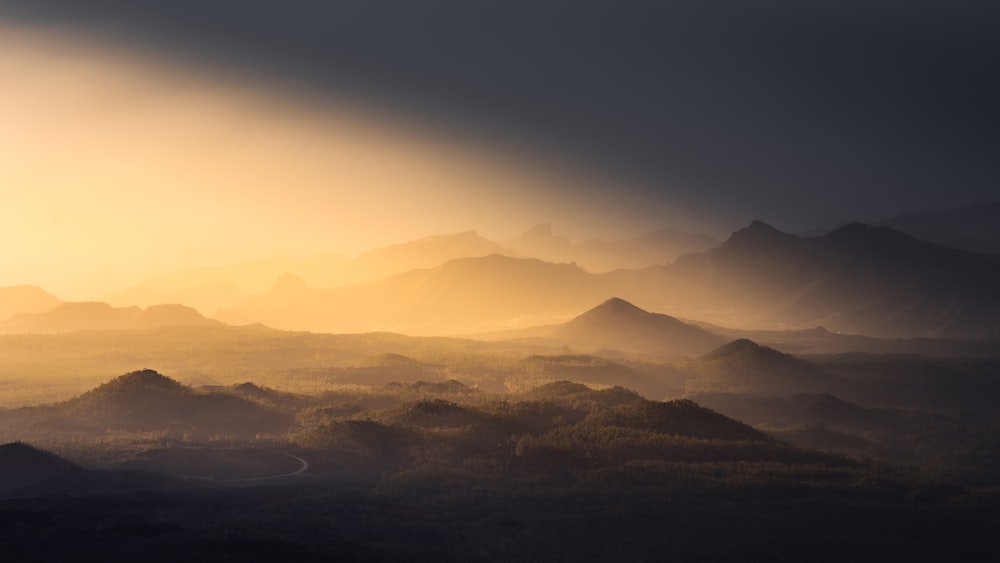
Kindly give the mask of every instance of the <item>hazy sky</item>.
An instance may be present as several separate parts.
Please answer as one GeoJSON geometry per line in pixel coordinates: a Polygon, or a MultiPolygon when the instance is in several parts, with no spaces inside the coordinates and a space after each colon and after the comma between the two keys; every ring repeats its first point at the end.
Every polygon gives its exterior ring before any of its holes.
{"type": "Polygon", "coordinates": [[[98,287],[135,282],[151,271],[280,253],[359,250],[429,234],[476,228],[489,237],[506,237],[545,219],[575,237],[627,235],[671,224],[721,234],[759,218],[791,231],[838,224],[847,219],[873,220],[916,209],[948,209],[1000,194],[1000,83],[1000,9],[992,2],[780,1],[615,2],[407,0],[320,2],[312,0],[0,0],[0,236],[5,248],[0,284],[38,283],[66,297],[99,296],[98,287]]]}

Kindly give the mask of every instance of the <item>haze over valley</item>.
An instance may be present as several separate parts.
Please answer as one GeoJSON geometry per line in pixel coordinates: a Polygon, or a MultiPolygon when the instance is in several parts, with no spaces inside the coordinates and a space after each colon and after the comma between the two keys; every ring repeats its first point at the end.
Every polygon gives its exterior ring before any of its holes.
{"type": "Polygon", "coordinates": [[[452,1],[0,0],[0,512],[0,543],[5,560],[30,561],[993,561],[1000,520],[1000,186],[998,84],[985,70],[1000,66],[999,11],[985,3],[861,1],[473,2],[452,1]]]}

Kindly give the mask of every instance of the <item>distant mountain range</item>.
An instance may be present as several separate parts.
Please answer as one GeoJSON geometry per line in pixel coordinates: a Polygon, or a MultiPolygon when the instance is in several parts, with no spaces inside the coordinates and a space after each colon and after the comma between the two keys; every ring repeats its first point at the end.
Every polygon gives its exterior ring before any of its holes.
{"type": "Polygon", "coordinates": [[[59,305],[62,301],[53,295],[36,286],[24,285],[0,287],[0,322],[4,321],[19,313],[30,314],[42,313],[59,305]]]}
{"type": "Polygon", "coordinates": [[[682,254],[705,251],[718,245],[719,240],[704,234],[683,232],[671,227],[636,237],[611,241],[592,239],[574,244],[566,237],[553,234],[551,224],[545,223],[535,226],[519,236],[503,241],[503,246],[512,250],[520,255],[552,262],[573,262],[590,272],[599,273],[619,269],[641,268],[654,264],[669,264],[682,254]]]}
{"type": "Polygon", "coordinates": [[[603,278],[586,272],[572,264],[554,264],[533,259],[519,259],[495,254],[486,257],[455,259],[433,269],[416,270],[356,286],[323,289],[307,286],[304,281],[292,276],[283,277],[268,293],[247,299],[236,308],[220,313],[219,319],[231,323],[261,322],[277,328],[334,332],[396,331],[423,335],[483,332],[503,327],[527,326],[551,323],[553,319],[567,318],[612,295],[611,288],[603,278]]]}
{"type": "Polygon", "coordinates": [[[541,224],[514,238],[498,243],[485,238],[474,231],[428,237],[405,243],[375,249],[354,257],[328,253],[299,258],[280,256],[222,266],[193,269],[151,277],[139,285],[114,292],[106,300],[114,306],[146,306],[162,303],[183,303],[214,317],[218,311],[236,308],[248,296],[265,293],[282,277],[289,274],[316,288],[340,287],[375,281],[417,269],[431,269],[457,259],[486,257],[493,254],[522,258],[532,258],[555,263],[574,263],[588,272],[602,272],[615,269],[644,267],[653,264],[667,264],[683,253],[707,250],[717,245],[719,241],[706,235],[688,233],[669,228],[633,238],[611,241],[595,239],[573,244],[568,238],[552,234],[551,225],[541,224]]]}
{"type": "MultiPolygon", "coordinates": [[[[617,337],[589,334],[591,324],[604,333],[610,325],[595,319],[583,319],[548,336],[593,349],[599,342],[616,349],[698,354],[721,342],[695,334],[674,316],[741,330],[799,330],[823,327],[832,332],[891,338],[995,339],[1000,335],[1000,257],[938,246],[886,227],[851,224],[819,237],[793,236],[757,220],[708,251],[684,253],[672,263],[594,274],[578,262],[556,263],[521,256],[471,231],[379,249],[351,259],[328,254],[301,261],[281,258],[176,274],[118,296],[146,300],[177,296],[180,303],[226,304],[214,318],[232,324],[262,323],[280,329],[338,333],[387,331],[418,335],[474,334],[561,323],[615,296],[640,305],[645,311],[613,314],[617,337]],[[247,297],[242,293],[270,279],[268,287],[247,297]],[[285,267],[308,274],[278,273],[285,267]],[[200,285],[182,288],[184,279],[200,285]]],[[[15,317],[0,323],[0,332],[60,332],[74,330],[144,328],[174,324],[203,324],[213,322],[182,306],[115,307],[97,303],[62,303],[36,287],[0,288],[0,310],[14,311],[15,317]]],[[[504,244],[553,256],[565,251],[580,257],[595,248],[610,249],[625,262],[637,257],[667,257],[665,240],[711,241],[669,230],[614,243],[591,241],[574,246],[544,225],[504,244]]]]}
{"type": "Polygon", "coordinates": [[[40,313],[20,313],[8,320],[0,323],[0,333],[50,333],[71,332],[83,330],[118,330],[149,329],[168,326],[213,326],[221,323],[206,318],[193,309],[182,305],[154,305],[142,310],[138,307],[116,308],[105,303],[95,302],[66,302],[40,313]]]}
{"type": "Polygon", "coordinates": [[[833,331],[889,337],[997,338],[1000,331],[1000,258],[940,247],[886,228],[852,223],[821,237],[798,237],[778,231],[765,223],[757,222],[731,236],[724,244],[705,253],[684,255],[671,266],[655,266],[644,271],[615,273],[619,287],[657,300],[658,308],[674,310],[683,316],[747,328],[807,328],[822,326],[833,331]]]}
{"type": "Polygon", "coordinates": [[[889,227],[914,237],[947,247],[982,253],[1000,254],[1000,201],[982,202],[947,211],[933,212],[914,212],[902,214],[892,218],[875,222],[875,225],[889,227]]]}

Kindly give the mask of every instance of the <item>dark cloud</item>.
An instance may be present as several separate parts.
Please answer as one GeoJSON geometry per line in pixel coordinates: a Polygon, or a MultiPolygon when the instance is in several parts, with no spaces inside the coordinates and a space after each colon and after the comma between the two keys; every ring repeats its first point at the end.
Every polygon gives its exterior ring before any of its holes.
{"type": "Polygon", "coordinates": [[[328,88],[347,91],[443,122],[549,150],[650,187],[624,196],[647,201],[650,214],[660,213],[666,201],[680,201],[737,224],[757,216],[794,230],[851,218],[872,219],[913,208],[954,206],[995,197],[1000,190],[1000,79],[1000,8],[996,3],[967,1],[731,0],[600,2],[594,1],[322,0],[0,0],[0,16],[25,22],[65,25],[114,36],[214,64],[247,68],[321,92],[328,88]]]}

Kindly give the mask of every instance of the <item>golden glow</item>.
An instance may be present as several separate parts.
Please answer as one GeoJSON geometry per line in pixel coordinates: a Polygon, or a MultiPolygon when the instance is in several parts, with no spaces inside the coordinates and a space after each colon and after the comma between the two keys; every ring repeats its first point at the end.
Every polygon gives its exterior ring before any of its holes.
{"type": "Polygon", "coordinates": [[[522,154],[515,156],[428,130],[398,116],[389,116],[340,100],[319,104],[259,84],[220,77],[71,36],[54,36],[9,26],[0,29],[0,124],[0,238],[5,246],[0,285],[39,284],[64,299],[100,299],[153,273],[200,265],[229,263],[282,253],[300,255],[322,251],[353,252],[432,234],[474,229],[499,237],[509,236],[535,221],[559,218],[568,230],[588,219],[586,210],[593,207],[582,195],[570,202],[560,196],[586,184],[564,170],[555,173],[522,154]]]}

